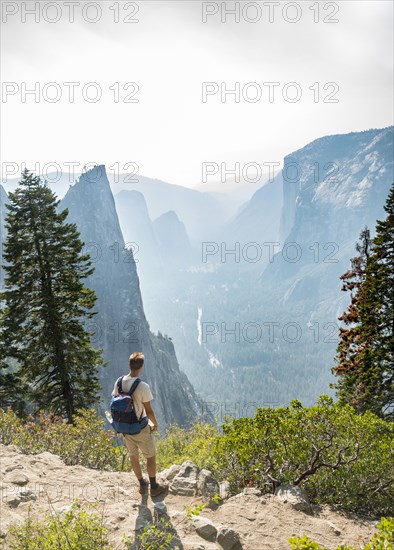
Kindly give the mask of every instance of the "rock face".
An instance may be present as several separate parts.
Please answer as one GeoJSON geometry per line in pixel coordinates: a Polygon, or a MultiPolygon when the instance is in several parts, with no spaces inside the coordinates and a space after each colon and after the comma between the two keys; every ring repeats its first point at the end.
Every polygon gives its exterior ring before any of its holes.
{"type": "Polygon", "coordinates": [[[283,184],[283,205],[280,224],[280,240],[283,247],[288,243],[297,243],[301,248],[303,253],[298,261],[274,262],[270,269],[275,271],[275,275],[282,279],[297,274],[306,266],[316,262],[316,257],[307,248],[315,243],[323,246],[327,243],[333,243],[332,247],[320,251],[326,257],[326,268],[335,262],[329,260],[339,259],[343,254],[347,255],[347,244],[353,246],[361,230],[366,225],[374,232],[376,220],[384,216],[383,208],[393,180],[392,150],[393,146],[393,127],[381,129],[343,135],[327,136],[316,140],[299,150],[285,157],[282,174],[283,184]],[[331,258],[327,256],[335,250],[331,258]]]}
{"type": "Polygon", "coordinates": [[[96,305],[98,313],[93,322],[89,323],[87,329],[94,333],[93,340],[96,346],[103,348],[105,358],[109,363],[100,373],[101,382],[103,387],[103,406],[106,407],[116,378],[128,372],[128,356],[135,351],[142,351],[145,356],[145,365],[142,377],[150,384],[154,398],[155,411],[163,430],[168,423],[188,424],[201,412],[201,405],[185,374],[180,371],[172,342],[166,337],[153,335],[150,331],[144,312],[136,266],[131,248],[126,250],[114,202],[104,166],[98,166],[81,176],[80,180],[70,188],[60,205],[60,209],[68,208],[69,212],[68,221],[76,223],[85,244],[84,251],[91,255],[96,270],[86,282],[87,286],[95,290],[98,298],[96,305]]]}

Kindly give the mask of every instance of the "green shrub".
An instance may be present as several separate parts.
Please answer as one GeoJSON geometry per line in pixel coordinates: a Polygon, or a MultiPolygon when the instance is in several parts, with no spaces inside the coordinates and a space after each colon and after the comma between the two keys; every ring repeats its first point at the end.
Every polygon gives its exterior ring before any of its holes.
{"type": "Polygon", "coordinates": [[[161,518],[154,524],[146,525],[141,534],[137,536],[137,546],[138,550],[167,550],[171,547],[171,543],[173,539],[172,528],[173,530],[171,523],[161,518]]]}
{"type": "Polygon", "coordinates": [[[298,402],[292,402],[291,407],[276,409],[258,409],[254,418],[244,418],[228,421],[223,427],[223,435],[217,438],[214,453],[218,468],[223,478],[229,479],[231,491],[236,492],[249,485],[257,486],[265,492],[272,493],[282,482],[303,486],[314,503],[326,503],[338,506],[346,511],[370,514],[379,517],[390,513],[394,499],[394,447],[393,443],[394,425],[368,412],[363,415],[357,415],[352,407],[333,403],[327,396],[322,396],[316,406],[305,408],[298,402]]]}
{"type": "MultiPolygon", "coordinates": [[[[363,547],[363,550],[393,550],[394,536],[394,517],[389,518],[382,518],[380,523],[377,525],[379,533],[375,534],[367,545],[363,547]]],[[[305,535],[302,537],[293,537],[289,539],[290,546],[290,550],[328,550],[317,543],[313,542],[310,538],[305,535]]],[[[356,550],[354,547],[341,545],[335,550],[356,550]]]]}
{"type": "Polygon", "coordinates": [[[95,512],[89,512],[78,508],[78,501],[72,507],[70,511],[56,515],[47,514],[44,520],[38,521],[32,519],[30,509],[24,523],[10,526],[7,536],[7,547],[11,550],[57,550],[65,548],[69,550],[112,550],[108,540],[108,531],[103,525],[103,518],[95,512]]]}
{"type": "Polygon", "coordinates": [[[130,464],[126,449],[122,446],[114,446],[115,435],[113,431],[105,432],[103,419],[98,417],[96,411],[92,409],[80,410],[76,416],[74,424],[69,424],[60,417],[45,414],[41,412],[35,420],[31,419],[25,422],[18,418],[12,410],[4,411],[0,409],[0,443],[18,445],[25,453],[37,453],[48,451],[61,457],[67,465],[81,464],[85,467],[112,470],[130,470],[130,464]]]}
{"type": "Polygon", "coordinates": [[[366,546],[364,550],[394,550],[394,517],[383,517],[378,525],[379,533],[375,534],[372,538],[370,543],[366,546]]]}
{"type": "Polygon", "coordinates": [[[199,467],[215,470],[215,461],[212,453],[212,449],[219,432],[214,426],[200,422],[196,422],[191,428],[187,429],[174,425],[168,427],[166,437],[158,440],[158,448],[157,461],[159,469],[163,469],[175,464],[180,464],[189,459],[199,467]]]}

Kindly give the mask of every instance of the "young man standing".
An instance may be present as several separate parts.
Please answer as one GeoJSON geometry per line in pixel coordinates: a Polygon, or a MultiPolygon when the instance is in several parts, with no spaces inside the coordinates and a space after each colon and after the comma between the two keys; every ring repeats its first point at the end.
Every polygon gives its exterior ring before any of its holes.
{"type": "MultiPolygon", "coordinates": [[[[139,434],[130,435],[124,434],[125,443],[130,455],[132,469],[138,480],[140,485],[139,492],[142,494],[146,492],[149,484],[143,477],[139,459],[139,452],[140,450],[147,460],[147,468],[150,485],[150,493],[153,498],[167,490],[167,486],[158,484],[156,480],[156,444],[153,432],[157,430],[158,424],[153,410],[151,404],[153,397],[149,385],[141,380],[133,394],[134,409],[138,418],[142,415],[142,419],[148,416],[149,421],[139,434]]],[[[126,393],[130,390],[133,383],[139,376],[143,368],[144,362],[144,355],[139,352],[135,352],[130,357],[129,362],[130,372],[122,380],[122,392],[126,393]]],[[[119,395],[116,381],[112,395],[119,395]]]]}

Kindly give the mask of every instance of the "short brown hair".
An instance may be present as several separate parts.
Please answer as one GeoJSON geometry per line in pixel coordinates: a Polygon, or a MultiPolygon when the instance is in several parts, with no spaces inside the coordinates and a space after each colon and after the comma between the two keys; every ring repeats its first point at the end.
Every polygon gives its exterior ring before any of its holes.
{"type": "Polygon", "coordinates": [[[130,356],[129,360],[129,364],[130,370],[137,370],[144,365],[144,357],[143,353],[139,352],[135,352],[130,356]]]}

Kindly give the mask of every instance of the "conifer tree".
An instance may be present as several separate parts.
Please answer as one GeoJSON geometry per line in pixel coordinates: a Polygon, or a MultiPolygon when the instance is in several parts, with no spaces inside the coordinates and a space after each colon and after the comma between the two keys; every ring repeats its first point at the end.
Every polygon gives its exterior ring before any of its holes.
{"type": "Polygon", "coordinates": [[[341,380],[333,386],[338,390],[339,401],[352,404],[360,413],[370,410],[381,417],[394,418],[394,184],[384,207],[387,214],[386,220],[377,221],[376,234],[371,246],[366,228],[361,235],[363,245],[358,245],[359,256],[352,259],[352,269],[341,277],[345,282],[343,289],[353,291],[349,308],[340,318],[350,328],[341,328],[337,359],[337,364],[333,371],[341,380]]]}
{"type": "Polygon", "coordinates": [[[377,220],[376,235],[373,241],[372,252],[368,262],[363,299],[361,303],[360,312],[363,324],[364,341],[369,341],[373,344],[365,350],[364,359],[360,376],[360,385],[362,389],[362,397],[361,401],[363,410],[370,410],[381,416],[394,419],[394,184],[393,184],[384,208],[387,214],[383,221],[377,220]]]}
{"type": "Polygon", "coordinates": [[[351,293],[351,301],[346,311],[338,318],[345,326],[340,328],[339,342],[336,359],[337,365],[333,368],[333,373],[340,378],[338,382],[331,385],[338,390],[340,401],[352,404],[357,408],[356,398],[358,385],[358,378],[363,358],[363,351],[366,346],[361,321],[360,309],[364,294],[364,286],[367,268],[367,263],[371,253],[371,246],[372,242],[369,229],[365,227],[360,234],[356,249],[359,254],[351,259],[351,268],[339,278],[343,281],[342,291],[351,293]]]}
{"type": "Polygon", "coordinates": [[[8,234],[4,247],[5,290],[0,295],[2,310],[0,314],[0,366],[6,373],[0,380],[5,385],[1,393],[3,404],[11,386],[15,395],[26,395],[31,406],[60,414],[71,422],[77,409],[93,403],[100,388],[97,373],[98,366],[102,365],[101,350],[92,349],[90,335],[84,328],[84,320],[89,319],[95,314],[93,310],[96,300],[95,292],[84,286],[83,280],[94,272],[89,256],[81,254],[83,246],[75,224],[66,223],[68,211],[57,212],[58,201],[48,186],[26,169],[16,191],[9,195],[10,201],[6,223],[8,234]],[[10,364],[16,365],[12,372],[10,364]]]}

